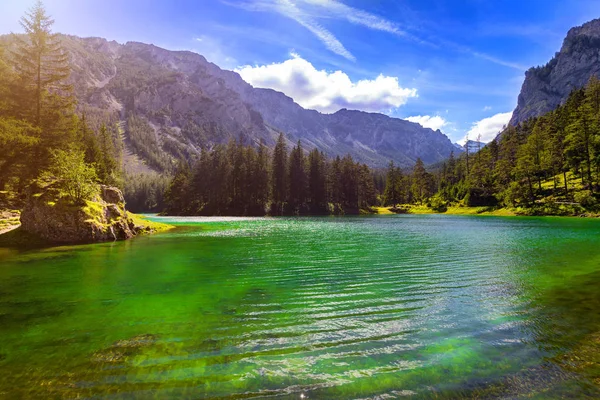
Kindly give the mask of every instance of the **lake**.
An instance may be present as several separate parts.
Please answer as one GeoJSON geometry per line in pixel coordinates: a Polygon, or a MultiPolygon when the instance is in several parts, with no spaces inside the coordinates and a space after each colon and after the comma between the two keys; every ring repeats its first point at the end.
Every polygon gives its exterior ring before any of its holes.
{"type": "Polygon", "coordinates": [[[431,215],[425,216],[395,216],[299,218],[160,218],[178,226],[170,232],[123,242],[22,251],[0,250],[0,398],[92,398],[96,399],[207,398],[258,398],[262,397],[334,399],[379,398],[555,398],[600,397],[600,220],[568,218],[510,218],[431,215]]]}

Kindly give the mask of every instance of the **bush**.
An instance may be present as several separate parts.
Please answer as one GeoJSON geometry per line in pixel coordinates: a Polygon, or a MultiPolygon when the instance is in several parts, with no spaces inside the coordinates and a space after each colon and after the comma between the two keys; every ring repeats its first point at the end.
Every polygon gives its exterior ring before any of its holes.
{"type": "Polygon", "coordinates": [[[99,194],[99,186],[97,183],[97,178],[96,171],[93,165],[85,164],[85,152],[75,149],[70,149],[66,150],[55,150],[52,154],[51,165],[48,171],[42,174],[43,178],[57,181],[56,186],[60,190],[60,195],[66,197],[74,204],[80,205],[85,203],[85,200],[90,200],[99,194]]]}
{"type": "Polygon", "coordinates": [[[597,202],[596,199],[591,192],[592,191],[587,190],[583,190],[574,194],[574,198],[575,202],[582,204],[580,205],[587,208],[596,205],[597,202]]]}
{"type": "Polygon", "coordinates": [[[524,203],[528,203],[528,195],[529,195],[527,187],[519,182],[511,182],[508,188],[504,191],[502,201],[504,205],[516,207],[524,203]]]}
{"type": "Polygon", "coordinates": [[[438,195],[434,195],[436,196],[431,197],[428,202],[428,207],[435,211],[440,213],[444,213],[446,212],[448,208],[447,206],[447,202],[438,195]]]}

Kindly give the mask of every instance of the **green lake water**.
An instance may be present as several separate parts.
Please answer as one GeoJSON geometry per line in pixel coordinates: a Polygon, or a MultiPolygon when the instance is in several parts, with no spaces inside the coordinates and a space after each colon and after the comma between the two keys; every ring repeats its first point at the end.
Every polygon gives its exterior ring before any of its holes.
{"type": "Polygon", "coordinates": [[[586,219],[429,216],[255,219],[166,218],[178,226],[173,231],[123,242],[19,251],[0,249],[0,398],[181,399],[223,398],[358,399],[419,398],[595,398],[600,397],[600,221],[586,219]]]}

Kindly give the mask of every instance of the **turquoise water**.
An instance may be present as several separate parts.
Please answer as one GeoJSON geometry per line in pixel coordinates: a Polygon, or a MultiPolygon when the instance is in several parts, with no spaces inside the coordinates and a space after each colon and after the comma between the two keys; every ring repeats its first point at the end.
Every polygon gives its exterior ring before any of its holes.
{"type": "Polygon", "coordinates": [[[600,220],[562,218],[511,218],[431,215],[328,218],[248,219],[167,218],[178,227],[172,231],[124,242],[20,251],[0,249],[0,398],[91,398],[95,399],[202,398],[317,398],[321,399],[388,398],[595,398],[600,394],[600,220]]]}

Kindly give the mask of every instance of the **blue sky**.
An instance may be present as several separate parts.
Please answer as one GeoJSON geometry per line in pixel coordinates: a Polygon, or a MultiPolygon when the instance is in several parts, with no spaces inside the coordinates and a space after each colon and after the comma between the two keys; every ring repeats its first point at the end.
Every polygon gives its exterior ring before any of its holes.
{"type": "MultiPolygon", "coordinates": [[[[223,68],[234,69],[255,86],[270,87],[283,91],[305,107],[331,113],[342,107],[381,112],[397,117],[406,118],[443,131],[454,141],[462,140],[467,133],[474,140],[480,133],[484,139],[492,138],[511,115],[527,68],[546,63],[559,48],[568,29],[600,16],[600,0],[496,0],[473,0],[453,1],[431,0],[187,0],[158,1],[154,0],[46,0],[46,8],[56,21],[55,31],[83,36],[100,36],[120,42],[141,41],[176,50],[184,49],[200,53],[223,68]]],[[[18,19],[31,4],[26,1],[0,0],[0,33],[19,32],[18,19]]]]}

